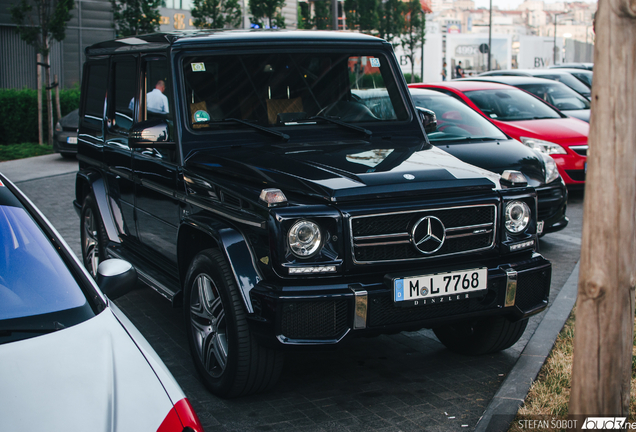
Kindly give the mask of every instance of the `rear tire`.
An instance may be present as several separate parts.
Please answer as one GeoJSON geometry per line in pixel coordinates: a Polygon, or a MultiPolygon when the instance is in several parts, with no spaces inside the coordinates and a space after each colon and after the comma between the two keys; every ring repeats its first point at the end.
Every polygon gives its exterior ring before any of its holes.
{"type": "Polygon", "coordinates": [[[95,199],[92,193],[85,197],[81,212],[80,225],[82,261],[84,265],[91,275],[96,278],[98,265],[106,259],[105,246],[108,241],[98,208],[95,202],[95,199]]]}
{"type": "Polygon", "coordinates": [[[434,328],[433,331],[440,341],[443,344],[450,350],[457,353],[465,355],[480,355],[498,352],[508,348],[515,344],[521,337],[528,323],[528,319],[512,322],[502,316],[498,316],[455,323],[445,326],[434,328]]]}
{"type": "Polygon", "coordinates": [[[200,252],[193,260],[185,277],[184,298],[184,317],[192,357],[196,368],[207,388],[217,396],[231,398],[261,392],[271,388],[277,381],[282,370],[283,354],[279,351],[263,347],[256,342],[250,331],[242,298],[233,276],[231,269],[222,253],[214,248],[200,252]]]}

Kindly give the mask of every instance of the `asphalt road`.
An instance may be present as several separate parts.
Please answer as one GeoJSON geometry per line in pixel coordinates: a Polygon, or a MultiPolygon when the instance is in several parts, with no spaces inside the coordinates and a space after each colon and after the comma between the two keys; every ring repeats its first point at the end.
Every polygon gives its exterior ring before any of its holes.
{"type": "MultiPolygon", "coordinates": [[[[220,399],[210,394],[199,381],[190,359],[184,328],[181,309],[174,309],[160,296],[150,289],[141,288],[115,301],[145,336],[170,369],[192,403],[207,431],[268,431],[272,430],[317,431],[464,431],[473,429],[486,407],[513,366],[545,313],[533,317],[521,340],[513,347],[501,353],[478,357],[466,357],[451,353],[440,344],[431,331],[425,330],[367,339],[355,339],[341,349],[288,353],[281,378],[277,386],[269,393],[231,400],[220,399]]],[[[79,219],[73,208],[76,163],[53,155],[29,160],[0,163],[0,169],[22,189],[50,220],[78,256],[80,252],[79,235],[79,219]]],[[[556,296],[579,260],[583,205],[583,192],[573,192],[568,202],[569,226],[560,232],[546,235],[540,241],[541,252],[553,263],[551,300],[556,296]]]]}

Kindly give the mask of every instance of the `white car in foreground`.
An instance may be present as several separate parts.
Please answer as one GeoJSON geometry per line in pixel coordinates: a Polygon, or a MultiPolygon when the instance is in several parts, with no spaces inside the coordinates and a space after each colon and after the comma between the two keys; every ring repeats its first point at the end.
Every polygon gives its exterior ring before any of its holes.
{"type": "Polygon", "coordinates": [[[108,260],[100,265],[98,281],[100,289],[47,220],[18,189],[0,174],[0,431],[116,431],[203,432],[201,424],[183,392],[157,354],[130,321],[109,299],[123,294],[133,288],[137,277],[134,268],[123,260],[108,260]]]}

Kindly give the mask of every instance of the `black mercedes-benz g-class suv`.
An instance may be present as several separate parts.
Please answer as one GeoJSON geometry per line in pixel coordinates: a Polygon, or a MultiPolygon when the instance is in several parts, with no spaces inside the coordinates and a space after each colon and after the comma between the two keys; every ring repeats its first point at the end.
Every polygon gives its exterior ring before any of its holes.
{"type": "Polygon", "coordinates": [[[453,351],[469,354],[489,353],[511,347],[523,333],[529,316],[547,307],[552,265],[537,252],[537,199],[520,172],[507,172],[500,176],[466,164],[429,144],[425,130],[435,130],[434,113],[416,111],[390,45],[381,39],[354,33],[281,31],[224,31],[146,35],[99,43],[88,48],[82,83],[75,206],[80,215],[83,262],[94,275],[100,261],[112,255],[133,262],[141,280],[174,304],[183,305],[187,334],[195,366],[211,392],[228,397],[264,390],[275,383],[282,370],[282,348],[336,345],[352,337],[432,328],[441,342],[453,351]],[[391,103],[378,109],[364,93],[387,92],[391,103]]]}

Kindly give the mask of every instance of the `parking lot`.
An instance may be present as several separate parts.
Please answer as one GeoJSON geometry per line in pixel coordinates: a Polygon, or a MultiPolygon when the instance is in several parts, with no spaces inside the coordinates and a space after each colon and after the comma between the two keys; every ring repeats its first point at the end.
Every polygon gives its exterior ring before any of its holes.
{"type": "MultiPolygon", "coordinates": [[[[413,430],[440,431],[472,430],[486,407],[512,367],[544,314],[533,317],[522,339],[512,348],[498,354],[479,357],[464,357],[447,351],[428,330],[355,340],[338,350],[312,351],[288,353],[281,378],[277,386],[269,393],[231,400],[222,400],[210,394],[200,382],[191,361],[185,335],[181,309],[174,309],[160,296],[150,289],[142,288],[116,301],[153,346],[177,379],[197,412],[207,431],[250,430],[301,430],[305,431],[342,430],[406,431],[413,430]]],[[[29,179],[28,174],[16,178],[17,184],[53,223],[75,252],[79,255],[79,220],[73,206],[76,162],[63,160],[60,156],[51,156],[49,161],[62,167],[59,172],[46,173],[44,177],[29,179]]],[[[565,230],[545,236],[540,243],[541,251],[553,264],[551,300],[555,297],[579,259],[583,196],[582,192],[573,192],[568,202],[569,225],[565,230]]],[[[25,160],[24,169],[30,169],[25,160]]]]}

